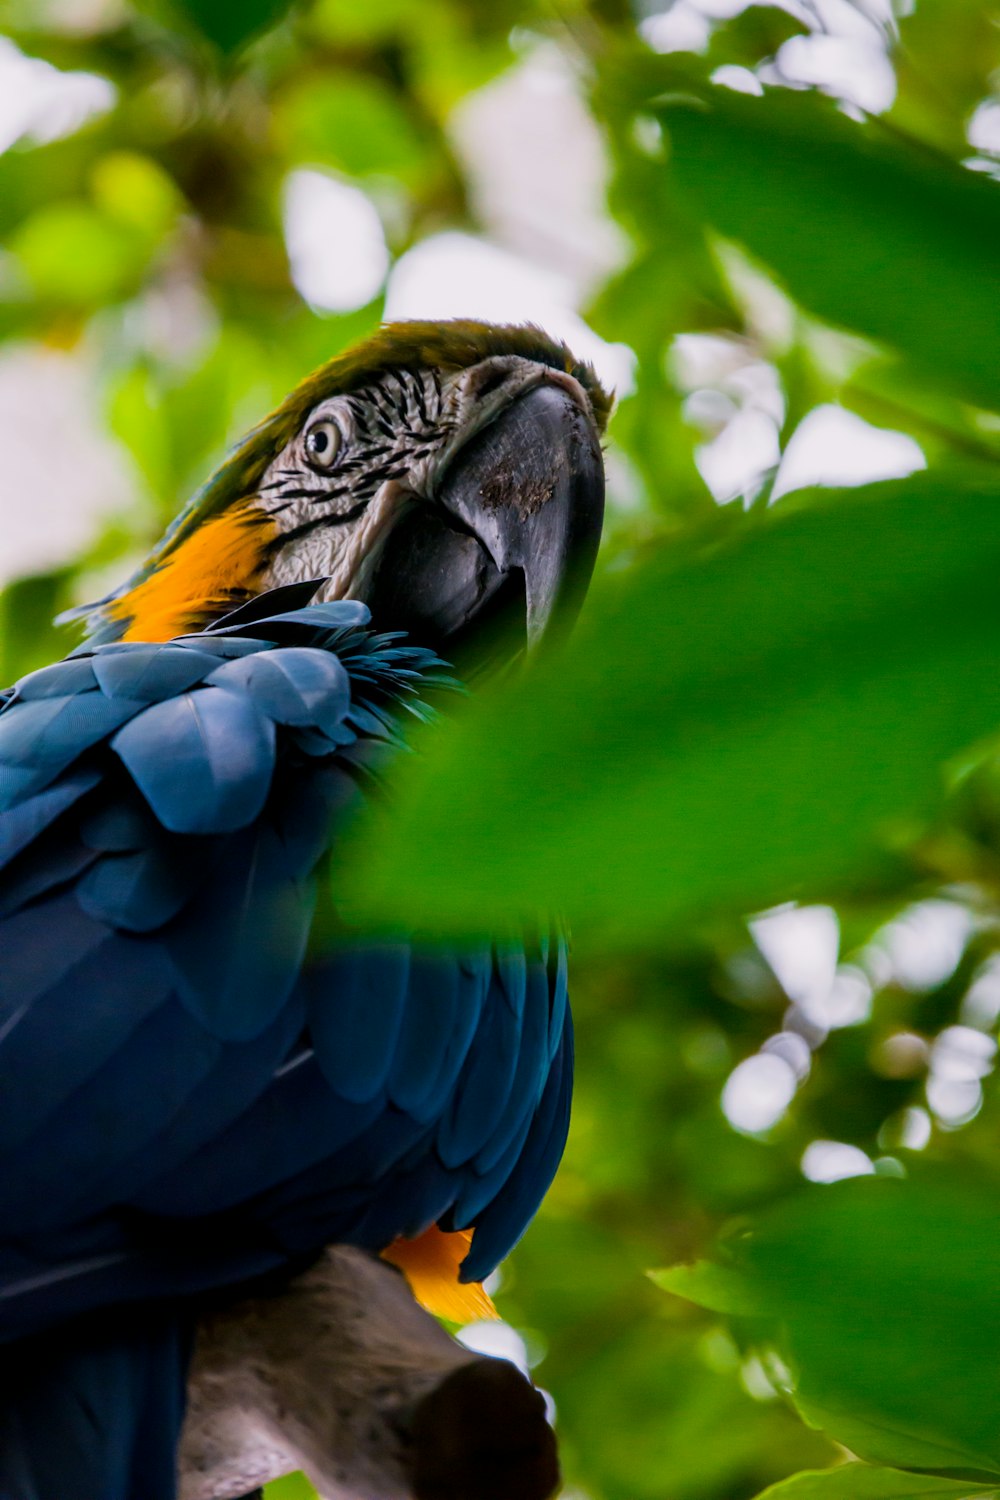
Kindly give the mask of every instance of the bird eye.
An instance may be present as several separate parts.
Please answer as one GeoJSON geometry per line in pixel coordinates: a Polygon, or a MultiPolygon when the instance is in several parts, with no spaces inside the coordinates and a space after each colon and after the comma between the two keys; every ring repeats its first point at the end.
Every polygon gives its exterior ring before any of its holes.
{"type": "Polygon", "coordinates": [[[313,468],[320,470],[328,470],[333,466],[342,444],[343,438],[339,427],[333,420],[327,419],[315,423],[306,433],[304,443],[307,459],[313,468]]]}

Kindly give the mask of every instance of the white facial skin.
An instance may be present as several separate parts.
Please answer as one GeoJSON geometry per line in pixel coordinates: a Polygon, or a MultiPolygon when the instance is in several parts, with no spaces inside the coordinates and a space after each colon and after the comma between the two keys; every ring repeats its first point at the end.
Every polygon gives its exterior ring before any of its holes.
{"type": "Polygon", "coordinates": [[[447,376],[434,369],[386,371],[377,381],[350,394],[331,397],[314,407],[297,435],[279,453],[262,476],[256,503],[273,518],[278,529],[263,582],[264,589],[326,575],[328,581],[316,599],[338,599],[356,594],[378,551],[379,543],[414,496],[431,500],[438,478],[459,448],[517,396],[546,381],[565,387],[586,410],[589,404],[582,388],[572,376],[517,356],[500,356],[447,376]]]}

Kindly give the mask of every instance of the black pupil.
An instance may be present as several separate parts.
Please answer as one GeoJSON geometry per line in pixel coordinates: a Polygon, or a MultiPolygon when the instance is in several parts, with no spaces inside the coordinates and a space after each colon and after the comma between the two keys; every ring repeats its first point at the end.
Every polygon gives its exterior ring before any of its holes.
{"type": "Polygon", "coordinates": [[[314,431],[311,436],[311,446],[314,453],[318,455],[322,455],[328,447],[330,442],[329,435],[324,429],[321,428],[314,431]]]}

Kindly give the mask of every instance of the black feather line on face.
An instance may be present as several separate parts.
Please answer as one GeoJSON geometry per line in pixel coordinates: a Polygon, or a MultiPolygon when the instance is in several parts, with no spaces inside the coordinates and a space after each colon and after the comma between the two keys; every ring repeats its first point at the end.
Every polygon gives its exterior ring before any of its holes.
{"type": "Polygon", "coordinates": [[[271,558],[290,544],[325,526],[341,527],[359,518],[384,482],[404,478],[409,464],[424,460],[444,437],[448,423],[440,424],[434,432],[428,408],[441,405],[441,380],[437,371],[427,371],[423,375],[389,370],[367,390],[346,396],[345,405],[352,420],[354,440],[339,457],[325,485],[302,483],[307,477],[301,468],[289,467],[273,470],[271,480],[260,487],[260,495],[269,497],[268,515],[276,516],[289,510],[295,501],[332,505],[340,501],[355,502],[344,512],[326,510],[275,536],[264,549],[271,558]]]}
{"type": "Polygon", "coordinates": [[[282,489],[278,498],[290,501],[300,499],[306,499],[314,501],[327,500],[333,497],[338,491],[327,488],[303,487],[282,489]]]}
{"type": "Polygon", "coordinates": [[[259,490],[261,494],[275,490],[279,490],[291,480],[301,478],[301,471],[297,469],[285,469],[274,471],[277,477],[267,483],[260,485],[259,490]]]}
{"type": "Polygon", "coordinates": [[[272,556],[282,551],[286,545],[305,536],[322,527],[328,526],[339,527],[358,519],[369,506],[370,495],[356,504],[345,512],[328,514],[311,518],[288,531],[277,536],[267,543],[265,550],[266,556],[272,556]]]}

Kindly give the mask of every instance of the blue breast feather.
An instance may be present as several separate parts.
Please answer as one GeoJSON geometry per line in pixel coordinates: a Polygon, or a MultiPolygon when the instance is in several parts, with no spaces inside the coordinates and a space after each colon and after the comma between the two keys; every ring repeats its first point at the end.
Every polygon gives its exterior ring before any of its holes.
{"type": "Polygon", "coordinates": [[[31,1334],[87,1309],[227,1285],[286,1265],[336,1239],[377,1249],[435,1223],[476,1229],[463,1276],[481,1280],[521,1235],[554,1173],[566,1136],[572,1061],[563,943],[547,936],[450,950],[409,939],[365,943],[336,920],[324,877],[344,821],[376,787],[384,760],[398,753],[405,712],[425,714],[420,692],[443,677],[433,654],[369,630],[367,610],[356,602],[304,605],[302,587],[274,591],[203,632],[163,644],[98,644],[21,680],[0,703],[0,1340],[31,1334]]]}

